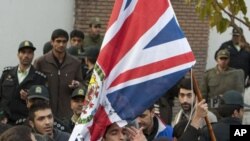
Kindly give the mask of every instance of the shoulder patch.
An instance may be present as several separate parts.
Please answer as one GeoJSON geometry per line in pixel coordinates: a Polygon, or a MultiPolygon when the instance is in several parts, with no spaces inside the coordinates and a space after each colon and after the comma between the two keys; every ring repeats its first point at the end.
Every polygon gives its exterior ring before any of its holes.
{"type": "Polygon", "coordinates": [[[4,71],[8,71],[13,69],[15,67],[9,66],[7,67],[6,67],[2,70],[4,71]]]}
{"type": "Polygon", "coordinates": [[[42,77],[46,78],[46,75],[43,73],[39,71],[35,71],[36,74],[42,77]]]}
{"type": "Polygon", "coordinates": [[[214,68],[211,68],[207,70],[204,72],[208,72],[214,70],[214,68]]]}

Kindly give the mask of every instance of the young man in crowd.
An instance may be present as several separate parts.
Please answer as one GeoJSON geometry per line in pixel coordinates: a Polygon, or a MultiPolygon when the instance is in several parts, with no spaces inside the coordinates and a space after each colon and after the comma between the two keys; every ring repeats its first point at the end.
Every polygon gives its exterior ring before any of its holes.
{"type": "Polygon", "coordinates": [[[81,65],[80,61],[66,52],[66,48],[69,37],[67,32],[62,29],[57,29],[53,31],[51,38],[51,43],[53,47],[51,51],[44,55],[40,57],[35,61],[34,66],[40,71],[46,74],[48,81],[48,85],[50,97],[50,102],[53,112],[55,116],[63,120],[69,118],[72,114],[70,107],[70,96],[75,88],[79,87],[81,85],[82,79],[81,65]]]}
{"type": "Polygon", "coordinates": [[[29,124],[36,133],[43,135],[47,135],[51,138],[56,141],[68,141],[68,140],[70,136],[68,133],[55,129],[53,125],[54,125],[54,119],[51,108],[50,107],[47,102],[37,102],[39,103],[35,103],[30,107],[29,114],[29,118],[28,116],[29,122],[29,124]]]}
{"type": "Polygon", "coordinates": [[[136,118],[137,123],[138,123],[140,128],[143,128],[143,132],[147,140],[151,141],[160,137],[166,137],[170,139],[172,139],[173,128],[172,127],[168,125],[164,125],[162,121],[156,116],[155,115],[154,108],[153,104],[151,107],[147,109],[140,115],[136,118]]]}
{"type": "MultiPolygon", "coordinates": [[[[192,83],[190,78],[185,78],[180,82],[179,87],[178,99],[181,105],[181,109],[177,114],[173,123],[174,126],[180,122],[181,121],[187,121],[192,120],[195,111],[194,107],[195,109],[196,97],[194,91],[192,87],[192,83]]],[[[212,112],[208,111],[208,118],[210,122],[217,122],[217,118],[212,112]]],[[[205,121],[203,119],[203,124],[201,124],[201,127],[205,125],[205,121]]]]}
{"type": "Polygon", "coordinates": [[[84,52],[83,44],[84,40],[84,33],[82,31],[74,29],[74,30],[71,31],[70,36],[70,47],[68,49],[69,54],[70,54],[77,57],[83,52],[84,52]]]}

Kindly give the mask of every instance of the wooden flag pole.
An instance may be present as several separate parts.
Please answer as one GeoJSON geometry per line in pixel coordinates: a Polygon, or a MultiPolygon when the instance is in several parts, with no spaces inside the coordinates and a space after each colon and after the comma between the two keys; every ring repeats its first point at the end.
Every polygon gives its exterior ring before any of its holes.
{"type": "MultiPolygon", "coordinates": [[[[193,70],[191,70],[191,75],[193,83],[194,88],[194,92],[196,95],[198,99],[198,101],[201,101],[203,99],[198,85],[197,81],[193,72],[193,70]]],[[[215,135],[213,131],[213,129],[210,122],[209,121],[207,116],[206,115],[205,119],[209,132],[211,139],[211,141],[216,141],[215,135]]]]}

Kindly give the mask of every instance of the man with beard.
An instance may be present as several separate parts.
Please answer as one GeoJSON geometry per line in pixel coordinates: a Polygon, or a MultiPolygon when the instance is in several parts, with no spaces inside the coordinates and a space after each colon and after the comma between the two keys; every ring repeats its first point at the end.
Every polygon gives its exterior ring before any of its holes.
{"type": "Polygon", "coordinates": [[[18,52],[17,56],[19,60],[19,65],[18,65],[14,67],[6,67],[3,72],[0,81],[0,99],[1,107],[6,111],[9,116],[9,122],[10,124],[14,124],[17,120],[28,117],[28,110],[26,106],[26,101],[28,93],[27,90],[33,85],[45,85],[46,77],[44,74],[36,70],[31,64],[34,56],[34,52],[36,48],[34,47],[32,42],[26,40],[22,42],[21,42],[18,49],[18,52]]]}
{"type": "Polygon", "coordinates": [[[170,139],[172,139],[173,128],[171,126],[167,125],[166,125],[155,115],[154,106],[152,105],[151,107],[144,111],[141,115],[136,118],[136,122],[138,122],[140,128],[143,128],[143,132],[145,136],[148,141],[151,141],[160,137],[166,137],[170,139]]]}
{"type": "Polygon", "coordinates": [[[50,107],[47,102],[37,102],[32,105],[29,110],[29,115],[28,120],[29,118],[29,124],[33,129],[35,132],[36,133],[43,135],[47,135],[52,139],[55,141],[68,141],[68,140],[70,136],[68,133],[58,130],[53,127],[54,121],[54,119],[51,108],[50,107]]]}
{"type": "MultiPolygon", "coordinates": [[[[191,79],[189,78],[185,78],[180,82],[179,87],[179,91],[178,98],[181,105],[181,110],[178,112],[176,116],[173,124],[174,126],[181,121],[188,121],[192,119],[193,117],[194,111],[195,111],[194,107],[196,102],[196,97],[193,91],[192,85],[191,83],[191,79]]],[[[217,118],[213,113],[208,111],[208,117],[210,122],[217,122],[217,118]]],[[[205,120],[202,121],[204,122],[200,125],[203,126],[205,125],[205,120]]]]}

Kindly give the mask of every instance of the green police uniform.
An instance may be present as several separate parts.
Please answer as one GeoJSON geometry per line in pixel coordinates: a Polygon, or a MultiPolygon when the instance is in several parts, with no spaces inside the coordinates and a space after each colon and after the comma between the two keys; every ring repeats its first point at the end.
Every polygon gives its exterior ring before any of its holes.
{"type": "MultiPolygon", "coordinates": [[[[99,34],[100,35],[94,35],[88,34],[84,39],[84,47],[95,46],[97,46],[99,48],[101,47],[103,39],[103,36],[99,34]]],[[[91,19],[90,24],[90,25],[94,26],[98,26],[101,27],[101,22],[100,18],[96,17],[95,17],[91,19]]]]}
{"type": "MultiPolygon", "coordinates": [[[[211,103],[211,100],[216,100],[212,103],[215,104],[217,100],[216,101],[217,96],[221,95],[225,92],[229,90],[235,90],[241,92],[243,92],[244,88],[244,74],[243,70],[239,69],[229,68],[226,70],[222,72],[219,71],[217,67],[213,67],[215,68],[210,69],[205,72],[205,74],[202,86],[201,85],[201,90],[204,97],[205,99],[206,97],[207,101],[211,103]]],[[[209,106],[213,107],[212,105],[209,106]]]]}

